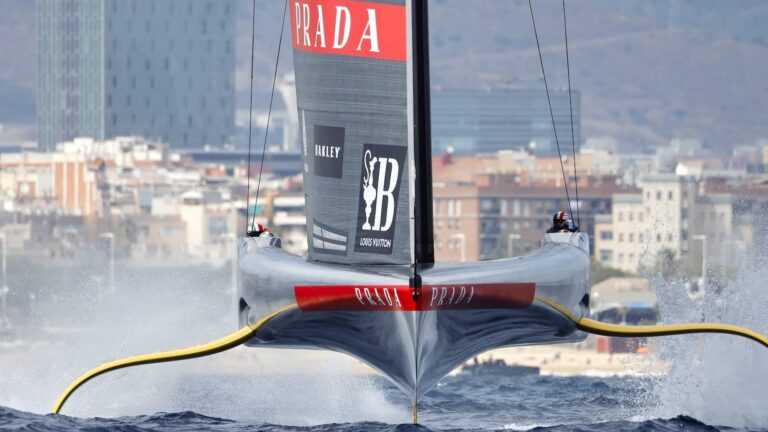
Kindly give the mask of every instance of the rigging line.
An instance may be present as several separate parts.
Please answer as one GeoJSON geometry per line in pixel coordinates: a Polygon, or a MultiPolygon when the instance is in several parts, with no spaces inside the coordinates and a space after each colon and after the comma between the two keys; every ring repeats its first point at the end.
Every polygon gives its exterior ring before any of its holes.
{"type": "Polygon", "coordinates": [[[563,15],[565,42],[566,60],[567,70],[568,86],[569,104],[570,122],[572,142],[573,162],[573,168],[575,184],[576,205],[577,219],[577,223],[579,227],[581,226],[580,219],[580,207],[578,181],[578,177],[576,163],[575,136],[574,128],[572,99],[570,67],[568,41],[567,23],[566,14],[565,0],[562,0],[563,15]]]}
{"type": "MultiPolygon", "coordinates": [[[[256,189],[256,195],[255,208],[258,204],[258,200],[260,191],[260,185],[262,176],[269,129],[274,97],[277,74],[285,25],[288,0],[285,0],[281,23],[281,27],[277,50],[276,58],[273,77],[267,120],[262,151],[259,173],[256,189]]],[[[254,213],[252,219],[252,225],[254,225],[256,213],[254,207],[254,213]]]]}
{"type": "Polygon", "coordinates": [[[548,104],[552,122],[554,136],[556,143],[564,184],[568,206],[572,216],[573,210],[568,187],[567,177],[565,171],[555,123],[551,100],[546,77],[542,54],[539,41],[531,0],[528,0],[533,26],[542,73],[548,104]]]}
{"type": "Polygon", "coordinates": [[[252,324],[248,324],[238,331],[227,336],[209,343],[192,347],[129,357],[102,364],[82,375],[70,384],[61,394],[52,411],[53,414],[59,414],[67,400],[77,389],[90,380],[100,375],[116,370],[134,366],[184,360],[213,355],[239,346],[251,339],[261,327],[277,316],[297,308],[296,303],[280,309],[252,324]]]}
{"type": "MultiPolygon", "coordinates": [[[[253,93],[254,71],[255,32],[256,8],[256,0],[253,0],[252,13],[252,36],[251,53],[250,76],[250,93],[249,116],[248,143],[247,174],[246,214],[245,225],[245,236],[247,237],[249,232],[248,221],[248,213],[250,209],[249,205],[250,201],[251,166],[251,152],[252,130],[253,93]]],[[[254,204],[254,212],[255,213],[257,203],[254,204]]]]}

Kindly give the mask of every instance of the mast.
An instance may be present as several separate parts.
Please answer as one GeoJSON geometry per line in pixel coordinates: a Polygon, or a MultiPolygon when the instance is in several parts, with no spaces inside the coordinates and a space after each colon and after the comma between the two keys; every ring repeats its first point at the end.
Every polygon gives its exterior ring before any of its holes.
{"type": "Polygon", "coordinates": [[[413,102],[413,138],[414,142],[413,153],[415,173],[414,177],[413,218],[414,265],[416,270],[420,265],[428,265],[434,264],[432,170],[429,58],[428,0],[411,0],[411,55],[413,102]]]}

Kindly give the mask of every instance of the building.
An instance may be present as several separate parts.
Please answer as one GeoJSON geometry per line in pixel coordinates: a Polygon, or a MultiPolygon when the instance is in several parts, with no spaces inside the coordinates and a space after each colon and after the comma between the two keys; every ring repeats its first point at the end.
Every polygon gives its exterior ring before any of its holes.
{"type": "Polygon", "coordinates": [[[524,151],[508,151],[472,156],[455,156],[449,153],[433,158],[435,251],[437,259],[443,261],[473,261],[519,255],[538,247],[546,230],[551,226],[553,213],[573,210],[573,219],[579,219],[581,230],[593,237],[595,215],[610,212],[612,195],[621,191],[633,191],[618,182],[619,159],[605,150],[587,150],[577,155],[576,164],[579,186],[579,195],[576,199],[572,157],[564,157],[563,162],[570,189],[570,203],[565,191],[560,159],[556,157],[536,157],[524,151]]]}
{"type": "MultiPolygon", "coordinates": [[[[437,261],[475,261],[521,255],[538,247],[547,229],[551,226],[553,213],[562,210],[569,210],[569,204],[562,187],[547,185],[524,185],[517,182],[515,176],[507,175],[482,174],[477,176],[472,184],[445,185],[434,189],[434,218],[435,252],[437,261]]],[[[584,184],[580,189],[579,211],[582,230],[592,236],[595,214],[607,212],[611,210],[611,196],[621,189],[615,182],[593,182],[584,184]]]]}
{"type": "Polygon", "coordinates": [[[661,259],[676,262],[695,272],[701,272],[705,261],[722,266],[733,266],[756,246],[755,237],[756,228],[753,216],[768,208],[768,189],[737,184],[724,185],[720,182],[708,183],[690,176],[680,176],[672,174],[656,174],[643,177],[641,192],[613,195],[612,213],[598,216],[596,220],[594,245],[596,258],[602,265],[632,273],[648,269],[658,268],[661,259]]]}
{"type": "Polygon", "coordinates": [[[687,255],[691,246],[693,224],[691,220],[697,195],[697,185],[693,177],[670,174],[647,175],[642,179],[643,185],[640,193],[614,195],[611,218],[602,218],[596,228],[595,249],[597,258],[603,265],[633,273],[644,267],[653,267],[662,252],[673,258],[679,258],[687,255]]]}
{"type": "Polygon", "coordinates": [[[175,148],[199,148],[207,144],[221,145],[231,141],[234,125],[234,22],[235,0],[201,1],[175,0],[162,1],[150,0],[37,0],[39,82],[37,98],[39,137],[42,148],[53,149],[57,143],[80,137],[89,137],[99,140],[120,136],[139,135],[168,143],[175,148]]]}
{"type": "MultiPolygon", "coordinates": [[[[500,150],[527,149],[537,156],[557,156],[557,149],[547,97],[544,89],[447,89],[437,88],[432,93],[432,128],[433,150],[441,153],[451,148],[459,155],[494,153],[500,150]]],[[[571,140],[571,117],[568,91],[551,89],[550,93],[558,139],[563,154],[572,154],[572,141],[578,153],[581,141],[580,104],[580,91],[572,91],[573,103],[573,129],[575,140],[571,140]]]]}

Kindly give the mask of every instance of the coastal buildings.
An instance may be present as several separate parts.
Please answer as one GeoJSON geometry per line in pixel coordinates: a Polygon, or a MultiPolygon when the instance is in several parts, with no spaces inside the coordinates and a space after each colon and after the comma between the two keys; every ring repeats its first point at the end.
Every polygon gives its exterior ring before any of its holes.
{"type": "MultiPolygon", "coordinates": [[[[118,137],[107,140],[80,138],[59,144],[53,152],[26,151],[0,154],[0,231],[5,232],[15,253],[37,252],[53,256],[69,256],[89,244],[100,242],[101,233],[113,233],[122,255],[138,259],[199,259],[230,258],[235,238],[246,229],[247,162],[226,164],[216,160],[196,160],[185,153],[171,151],[167,145],[137,137],[118,137]]],[[[251,211],[256,213],[256,221],[266,224],[285,237],[284,247],[299,254],[306,250],[304,207],[300,176],[288,177],[277,175],[284,163],[282,158],[267,158],[265,165],[261,196],[257,204],[251,203],[251,211]]]]}
{"type": "MultiPolygon", "coordinates": [[[[725,158],[719,163],[688,157],[677,162],[676,171],[687,170],[693,174],[648,173],[648,159],[615,155],[610,148],[595,146],[579,151],[575,163],[580,195],[576,198],[572,156],[563,158],[571,201],[566,197],[560,161],[557,157],[537,157],[523,150],[464,156],[448,153],[433,157],[435,253],[438,261],[475,261],[523,254],[536,248],[556,211],[573,211],[583,231],[590,234],[593,258],[602,265],[635,274],[664,260],[683,263],[691,274],[700,274],[706,249],[707,263],[731,266],[760,244],[759,215],[768,213],[768,184],[763,176],[740,169],[739,158],[725,158]]],[[[300,255],[307,251],[306,222],[300,160],[288,153],[267,153],[258,203],[253,203],[255,183],[251,181],[251,201],[247,201],[247,153],[230,150],[175,150],[163,143],[135,136],[101,140],[80,138],[60,143],[53,152],[41,152],[23,148],[0,155],[0,226],[15,254],[38,249],[55,256],[69,256],[89,243],[100,242],[103,232],[113,232],[122,253],[135,259],[209,259],[232,256],[231,243],[246,227],[246,213],[283,238],[283,247],[300,255]]]]}
{"type": "Polygon", "coordinates": [[[519,255],[537,247],[547,229],[551,226],[553,213],[571,209],[580,216],[582,230],[593,236],[594,215],[611,211],[611,196],[627,188],[617,183],[616,177],[610,175],[611,164],[591,164],[602,159],[589,156],[577,161],[577,171],[580,175],[579,201],[573,188],[570,204],[565,195],[560,164],[557,158],[535,158],[524,152],[501,152],[496,154],[456,157],[449,155],[433,158],[433,174],[435,179],[434,202],[435,252],[437,261],[473,261],[519,255]]]}
{"type": "MultiPolygon", "coordinates": [[[[437,153],[452,148],[458,156],[483,153],[494,153],[501,150],[514,150],[527,149],[537,156],[557,156],[557,151],[546,93],[543,87],[539,89],[461,89],[437,88],[432,93],[432,126],[433,150],[437,153]]],[[[552,109],[561,150],[570,154],[572,150],[570,105],[568,92],[563,90],[551,90],[552,109]]],[[[573,123],[576,151],[581,147],[581,94],[575,89],[572,93],[573,101],[573,123]]]]}
{"type": "Polygon", "coordinates": [[[118,136],[139,135],[167,143],[173,148],[200,148],[207,144],[222,145],[230,142],[234,126],[234,0],[207,1],[37,0],[39,82],[38,87],[38,123],[41,149],[53,149],[59,143],[83,136],[101,140],[118,136]]]}
{"type": "Polygon", "coordinates": [[[703,272],[704,261],[716,262],[721,266],[734,266],[742,258],[754,251],[759,242],[755,242],[755,236],[760,230],[754,215],[768,209],[768,189],[762,182],[752,183],[744,180],[728,181],[721,179],[697,179],[691,176],[681,176],[673,174],[656,174],[643,177],[641,189],[638,193],[617,194],[612,196],[613,207],[610,213],[597,216],[593,243],[595,257],[602,265],[631,273],[636,273],[645,269],[659,268],[661,261],[679,262],[692,271],[703,272]]]}

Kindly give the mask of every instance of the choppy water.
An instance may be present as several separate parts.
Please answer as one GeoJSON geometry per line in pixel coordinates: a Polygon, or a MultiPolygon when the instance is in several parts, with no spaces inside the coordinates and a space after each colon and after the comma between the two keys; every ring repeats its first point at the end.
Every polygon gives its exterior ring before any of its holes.
{"type": "MultiPolygon", "coordinates": [[[[102,362],[129,355],[197,344],[228,334],[234,327],[234,302],[225,292],[226,282],[205,279],[211,270],[205,268],[172,272],[118,271],[118,292],[109,298],[100,298],[98,284],[87,280],[62,282],[68,291],[40,290],[28,312],[28,326],[44,330],[19,337],[27,341],[23,348],[0,349],[0,430],[238,431],[243,430],[410,430],[410,401],[384,380],[353,374],[355,366],[338,353],[319,360],[293,350],[233,350],[211,358],[122,370],[90,382],[69,401],[64,412],[74,417],[41,415],[52,406],[57,394],[76,376],[102,362]],[[275,374],[269,368],[276,364],[293,375],[275,374]],[[229,375],[210,375],[227,369],[229,375]]],[[[430,430],[642,431],[768,431],[768,351],[752,342],[723,335],[690,335],[658,341],[653,350],[670,364],[668,373],[658,376],[633,377],[473,376],[459,375],[447,377],[421,401],[421,423],[430,430]]],[[[768,334],[765,306],[768,302],[768,258],[763,254],[746,260],[702,299],[689,299],[680,278],[648,275],[658,295],[660,312],[665,322],[727,322],[768,334]]],[[[83,271],[67,271],[67,275],[82,275],[83,271]]]]}
{"type": "MultiPolygon", "coordinates": [[[[197,405],[201,413],[190,411],[112,418],[79,418],[28,413],[0,407],[0,431],[29,430],[42,431],[65,430],[180,431],[305,430],[309,431],[470,430],[602,431],[713,431],[718,430],[751,431],[768,429],[752,428],[735,429],[705,424],[693,418],[682,415],[667,419],[645,419],[642,414],[659,401],[651,390],[659,378],[613,377],[609,378],[579,377],[476,375],[459,374],[445,379],[421,401],[421,426],[383,422],[354,422],[304,426],[273,424],[258,419],[273,417],[263,406],[253,406],[254,417],[250,420],[233,420],[210,414],[217,411],[215,394],[210,394],[210,389],[238,387],[244,392],[260,392],[261,377],[211,376],[181,379],[172,391],[183,395],[186,400],[208,400],[211,406],[197,405]]],[[[379,390],[384,398],[379,402],[381,411],[392,411],[406,422],[409,402],[395,389],[382,380],[359,377],[361,393],[347,395],[353,399],[369,397],[362,393],[379,390]]],[[[316,409],[334,410],[345,404],[333,397],[328,400],[333,406],[310,407],[303,405],[300,396],[292,412],[284,414],[295,418],[288,424],[303,424],[316,409]]],[[[296,375],[270,378],[284,383],[287,390],[298,388],[305,378],[296,375]]],[[[346,408],[355,409],[359,401],[351,401],[346,408]]]]}

